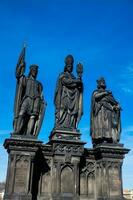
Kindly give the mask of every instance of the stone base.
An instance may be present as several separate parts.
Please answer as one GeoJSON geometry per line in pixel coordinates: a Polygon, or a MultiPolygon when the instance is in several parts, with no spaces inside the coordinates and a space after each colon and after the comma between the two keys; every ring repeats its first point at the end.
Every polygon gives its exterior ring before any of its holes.
{"type": "Polygon", "coordinates": [[[73,130],[73,131],[68,129],[64,130],[66,129],[53,129],[53,131],[51,133],[50,138],[49,136],[50,141],[56,140],[61,141],[76,141],[74,142],[78,141],[81,142],[80,138],[81,134],[80,134],[79,130],[73,130]]]}
{"type": "Polygon", "coordinates": [[[122,167],[123,161],[125,154],[127,154],[129,150],[124,148],[123,145],[124,144],[112,144],[102,143],[104,144],[97,145],[94,149],[95,156],[96,162],[96,175],[95,173],[96,178],[95,180],[96,184],[97,198],[99,200],[105,199],[114,200],[122,200],[123,198],[122,176],[122,167]]]}
{"type": "Polygon", "coordinates": [[[34,165],[36,157],[36,155],[41,146],[42,142],[35,140],[23,139],[13,138],[9,139],[6,139],[4,145],[4,146],[7,150],[9,154],[8,165],[7,175],[6,182],[6,186],[5,191],[4,200],[32,200],[32,184],[34,173],[34,165]]]}
{"type": "Polygon", "coordinates": [[[128,153],[129,150],[124,148],[121,144],[114,145],[112,144],[100,144],[91,149],[84,148],[85,143],[80,141],[80,139],[70,138],[64,140],[64,134],[66,138],[68,135],[72,135],[75,133],[63,132],[63,137],[63,138],[55,138],[62,133],[56,130],[52,135],[49,143],[45,145],[36,140],[9,139],[5,140],[4,146],[8,150],[9,158],[5,193],[4,200],[75,200],[123,200],[122,185],[122,166],[124,155],[128,153]]]}
{"type": "Polygon", "coordinates": [[[32,200],[32,195],[24,194],[19,194],[19,197],[18,194],[12,194],[14,195],[8,194],[10,195],[5,194],[7,195],[4,195],[4,200],[32,200]]]}
{"type": "Polygon", "coordinates": [[[65,195],[58,195],[54,194],[56,195],[53,194],[52,196],[47,195],[43,196],[38,196],[38,200],[80,200],[80,197],[67,194],[65,195]]]}

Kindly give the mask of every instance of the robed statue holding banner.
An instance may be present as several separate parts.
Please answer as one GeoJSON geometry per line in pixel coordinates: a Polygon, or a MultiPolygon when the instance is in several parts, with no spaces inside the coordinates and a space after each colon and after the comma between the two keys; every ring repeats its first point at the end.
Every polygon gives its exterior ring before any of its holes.
{"type": "Polygon", "coordinates": [[[65,63],[64,72],[59,75],[57,82],[55,94],[54,102],[56,110],[55,111],[55,128],[57,129],[64,128],[62,129],[67,129],[76,130],[77,127],[83,113],[82,102],[83,89],[82,76],[83,68],[82,64],[79,63],[77,66],[77,70],[78,78],[75,77],[72,72],[73,70],[73,65],[74,61],[73,56],[69,55],[65,58],[65,63]]]}
{"type": "Polygon", "coordinates": [[[24,47],[19,57],[18,62],[16,68],[16,77],[17,81],[16,92],[14,108],[14,130],[13,135],[19,135],[32,136],[30,135],[37,137],[39,133],[42,123],[44,115],[45,109],[45,104],[46,106],[43,96],[43,89],[42,84],[38,81],[36,80],[38,72],[38,66],[34,64],[30,66],[29,76],[25,76],[25,70],[26,66],[25,59],[25,47],[24,47]]]}
{"type": "Polygon", "coordinates": [[[91,133],[92,141],[94,145],[104,142],[111,143],[118,143],[120,139],[121,128],[120,115],[121,108],[119,104],[115,99],[113,96],[111,91],[107,90],[106,89],[106,84],[104,78],[99,78],[101,79],[97,80],[97,90],[94,91],[92,95],[91,115],[91,133]]]}

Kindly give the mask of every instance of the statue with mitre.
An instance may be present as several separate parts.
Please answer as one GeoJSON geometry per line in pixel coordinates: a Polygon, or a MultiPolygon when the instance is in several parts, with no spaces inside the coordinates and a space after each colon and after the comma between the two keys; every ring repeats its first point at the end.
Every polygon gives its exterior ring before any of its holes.
{"type": "Polygon", "coordinates": [[[55,107],[55,128],[57,129],[76,130],[79,122],[83,113],[82,103],[83,99],[83,84],[82,79],[83,67],[81,63],[80,62],[77,66],[77,71],[78,77],[76,78],[73,74],[73,67],[74,59],[72,55],[68,55],[65,59],[65,63],[64,72],[59,75],[57,82],[56,88],[54,101],[55,107]]]}

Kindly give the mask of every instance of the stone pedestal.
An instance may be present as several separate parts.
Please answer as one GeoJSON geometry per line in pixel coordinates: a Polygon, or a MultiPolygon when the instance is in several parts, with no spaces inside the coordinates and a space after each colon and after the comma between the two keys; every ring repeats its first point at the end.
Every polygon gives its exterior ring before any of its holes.
{"type": "Polygon", "coordinates": [[[43,148],[43,153],[46,158],[49,165],[50,170],[46,174],[42,174],[42,176],[40,180],[40,194],[38,195],[38,199],[41,200],[76,200],[80,199],[79,189],[80,185],[79,181],[80,161],[84,151],[84,145],[85,143],[80,141],[80,134],[79,132],[75,132],[59,130],[54,130],[51,135],[49,145],[51,145],[52,149],[52,155],[50,158],[46,153],[44,149],[43,148]],[[49,186],[45,188],[46,181],[49,186]]]}
{"type": "Polygon", "coordinates": [[[122,144],[100,144],[95,147],[96,148],[90,149],[84,149],[84,154],[82,157],[80,169],[80,199],[83,200],[122,200],[123,198],[122,177],[122,167],[124,156],[128,153],[129,149],[125,149],[122,144]]]}
{"type": "Polygon", "coordinates": [[[7,174],[5,191],[4,200],[31,200],[32,198],[32,184],[34,169],[35,156],[37,152],[41,145],[41,142],[40,142],[36,140],[31,140],[25,139],[25,140],[14,138],[16,139],[6,139],[4,145],[4,146],[7,150],[9,154],[8,163],[8,167],[7,174]]]}
{"type": "Polygon", "coordinates": [[[122,144],[100,144],[91,149],[84,148],[85,143],[80,141],[80,133],[69,131],[55,130],[51,133],[49,144],[43,144],[37,140],[27,139],[6,139],[4,145],[9,154],[9,159],[5,195],[3,200],[106,200],[123,200],[122,183],[122,165],[125,154],[127,154],[129,150],[124,148],[122,144]]]}
{"type": "Polygon", "coordinates": [[[96,185],[96,191],[97,200],[109,199],[110,200],[122,200],[123,198],[122,176],[122,168],[123,160],[125,156],[125,154],[127,154],[129,150],[124,148],[122,144],[99,144],[101,145],[97,145],[94,149],[95,158],[96,162],[96,171],[95,176],[96,174],[96,181],[95,179],[96,185]]]}

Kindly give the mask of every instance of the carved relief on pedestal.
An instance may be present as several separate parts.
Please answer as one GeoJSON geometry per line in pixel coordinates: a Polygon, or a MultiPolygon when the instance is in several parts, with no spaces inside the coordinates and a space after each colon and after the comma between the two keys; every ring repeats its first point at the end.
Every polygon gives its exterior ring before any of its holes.
{"type": "Polygon", "coordinates": [[[109,179],[110,191],[110,196],[120,196],[121,194],[121,165],[120,167],[121,163],[111,162],[110,161],[108,168],[109,179]]]}
{"type": "Polygon", "coordinates": [[[74,181],[74,176],[73,169],[69,166],[67,165],[61,169],[61,193],[69,193],[73,194],[74,192],[74,184],[75,186],[74,181]]]}
{"type": "Polygon", "coordinates": [[[54,152],[57,153],[63,154],[70,153],[76,155],[82,154],[84,150],[83,146],[74,144],[75,145],[69,144],[63,144],[59,143],[61,144],[55,144],[54,148],[54,152]]]}
{"type": "Polygon", "coordinates": [[[72,155],[68,153],[64,156],[65,155],[59,155],[54,157],[52,171],[52,191],[57,194],[63,196],[61,195],[65,195],[66,197],[70,195],[70,196],[74,196],[78,194],[76,193],[80,194],[77,191],[79,187],[79,180],[78,176],[79,172],[78,163],[79,165],[79,159],[75,158],[76,157],[70,156],[72,155]]]}
{"type": "Polygon", "coordinates": [[[40,179],[39,186],[40,184],[40,194],[49,193],[51,193],[51,159],[46,159],[45,162],[44,168],[41,174],[40,179]]]}
{"type": "Polygon", "coordinates": [[[94,196],[95,190],[95,164],[92,162],[87,162],[85,166],[83,166],[85,167],[81,169],[80,176],[80,195],[93,196],[94,196]]]}
{"type": "Polygon", "coordinates": [[[29,184],[28,181],[29,172],[28,167],[29,169],[29,156],[18,156],[16,160],[15,173],[14,189],[14,192],[17,193],[27,193],[28,185],[29,184]]]}
{"type": "Polygon", "coordinates": [[[96,166],[96,196],[99,197],[97,196],[102,196],[102,186],[101,182],[102,176],[102,167],[101,163],[98,163],[96,166]]]}
{"type": "Polygon", "coordinates": [[[50,172],[48,172],[42,175],[42,182],[41,189],[41,193],[50,193],[51,191],[51,176],[50,172]]]}
{"type": "Polygon", "coordinates": [[[121,176],[120,178],[121,170],[121,163],[117,162],[109,161],[102,161],[97,163],[96,172],[96,182],[97,194],[97,198],[99,198],[103,196],[107,198],[114,197],[120,197],[121,195],[121,176]]]}

